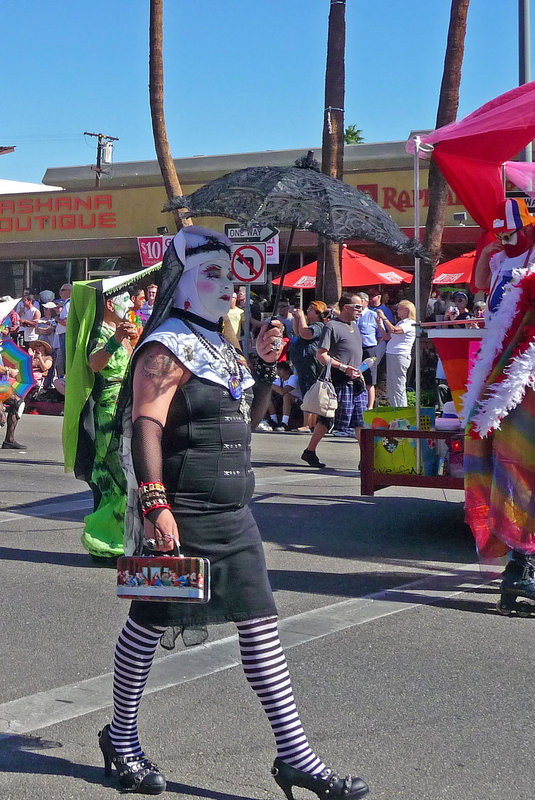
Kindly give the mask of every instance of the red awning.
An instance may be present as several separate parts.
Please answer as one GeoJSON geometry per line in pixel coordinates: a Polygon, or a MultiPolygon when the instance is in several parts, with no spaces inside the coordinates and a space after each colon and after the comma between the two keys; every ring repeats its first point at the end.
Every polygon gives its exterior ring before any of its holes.
{"type": "MultiPolygon", "coordinates": [[[[390,266],[344,247],[342,253],[342,287],[359,287],[383,284],[391,284],[410,283],[413,279],[412,275],[398,268],[390,266]]],[[[315,288],[318,261],[315,261],[289,273],[284,277],[284,288],[305,289],[311,289],[315,288]]],[[[273,285],[279,285],[281,278],[273,279],[273,285]]]]}
{"type": "Polygon", "coordinates": [[[449,261],[443,263],[437,266],[433,280],[433,284],[446,285],[470,283],[475,260],[476,250],[473,250],[449,261]]]}

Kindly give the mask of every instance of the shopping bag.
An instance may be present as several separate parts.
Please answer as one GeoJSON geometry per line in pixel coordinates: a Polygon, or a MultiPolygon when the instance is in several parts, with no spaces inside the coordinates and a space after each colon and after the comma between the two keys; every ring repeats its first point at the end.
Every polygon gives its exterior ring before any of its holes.
{"type": "Polygon", "coordinates": [[[329,361],[324,376],[320,377],[304,395],[301,405],[303,411],[328,418],[334,418],[338,403],[335,389],[331,379],[331,361],[329,361]]]}

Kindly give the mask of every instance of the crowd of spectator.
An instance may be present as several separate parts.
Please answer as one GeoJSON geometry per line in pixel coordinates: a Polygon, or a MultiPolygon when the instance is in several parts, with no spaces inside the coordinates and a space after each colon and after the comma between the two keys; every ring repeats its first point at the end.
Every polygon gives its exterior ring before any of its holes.
{"type": "MultiPolygon", "coordinates": [[[[14,432],[24,410],[37,414],[41,403],[62,403],[65,393],[66,371],[66,333],[72,285],[67,282],[60,287],[58,297],[50,290],[38,291],[29,287],[24,288],[22,297],[3,321],[0,330],[0,341],[13,340],[18,346],[27,351],[32,360],[32,367],[35,384],[23,402],[14,394],[0,402],[0,428],[7,425],[6,438],[2,445],[4,449],[21,449],[26,447],[15,440],[14,432]]],[[[129,292],[134,305],[129,314],[129,321],[136,325],[136,334],[130,341],[134,348],[152,311],[158,287],[153,283],[145,289],[140,286],[130,287],[129,292]]],[[[4,366],[0,355],[0,379],[15,381],[17,376],[4,366]]],[[[9,302],[14,299],[7,295],[0,298],[0,302],[9,302]]]]}
{"type": "MultiPolygon", "coordinates": [[[[410,373],[415,337],[415,308],[410,301],[403,299],[402,292],[397,286],[398,302],[391,302],[387,292],[377,286],[344,293],[338,303],[330,306],[320,300],[312,300],[304,310],[290,297],[281,299],[274,314],[283,324],[284,346],[267,416],[256,430],[285,432],[294,431],[311,435],[311,440],[302,457],[312,466],[322,466],[315,451],[323,436],[330,432],[337,437],[358,437],[363,411],[373,409],[380,402],[395,407],[407,406],[407,377],[410,373]],[[302,398],[331,362],[331,375],[338,397],[338,409],[334,420],[321,419],[301,408],[302,398]],[[378,380],[384,390],[377,395],[378,380]],[[371,366],[361,371],[363,362],[371,366]]],[[[3,341],[10,338],[31,354],[36,386],[29,396],[30,401],[43,396],[58,400],[65,392],[65,334],[70,305],[71,284],[63,284],[57,299],[49,289],[39,292],[25,287],[22,299],[4,321],[0,333],[3,341]]],[[[434,290],[429,300],[426,317],[427,321],[454,322],[474,320],[484,315],[485,303],[473,303],[466,292],[434,290]]],[[[152,311],[157,291],[157,284],[146,286],[132,286],[129,291],[133,305],[128,320],[136,326],[137,334],[131,343],[134,347],[152,311]]],[[[234,335],[243,347],[246,315],[247,292],[245,286],[236,286],[228,318],[234,335]]],[[[267,299],[254,295],[249,304],[249,358],[254,358],[254,339],[263,321],[271,312],[267,299]]],[[[450,397],[442,365],[438,360],[436,371],[437,411],[450,397]]]]}

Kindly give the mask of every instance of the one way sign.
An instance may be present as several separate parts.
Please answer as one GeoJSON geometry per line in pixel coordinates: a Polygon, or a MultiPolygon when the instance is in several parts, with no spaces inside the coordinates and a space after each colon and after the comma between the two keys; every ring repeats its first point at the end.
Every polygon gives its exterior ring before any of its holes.
{"type": "Polygon", "coordinates": [[[237,223],[227,223],[225,226],[225,233],[234,245],[266,243],[266,264],[279,264],[279,229],[273,226],[260,224],[244,225],[237,223]]]}
{"type": "Polygon", "coordinates": [[[238,223],[227,223],[225,226],[225,233],[232,242],[237,244],[246,243],[266,242],[279,233],[279,229],[269,225],[251,225],[245,226],[238,223]]]}

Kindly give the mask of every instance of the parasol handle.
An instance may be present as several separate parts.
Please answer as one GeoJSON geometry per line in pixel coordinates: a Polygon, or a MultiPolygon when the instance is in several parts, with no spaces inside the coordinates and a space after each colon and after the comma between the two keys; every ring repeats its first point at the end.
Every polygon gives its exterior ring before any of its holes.
{"type": "Polygon", "coordinates": [[[275,294],[275,298],[273,306],[273,312],[270,321],[272,320],[278,306],[282,289],[283,289],[284,279],[287,273],[289,260],[289,256],[296,228],[296,226],[292,226],[290,233],[286,250],[281,271],[280,281],[275,294]]]}

